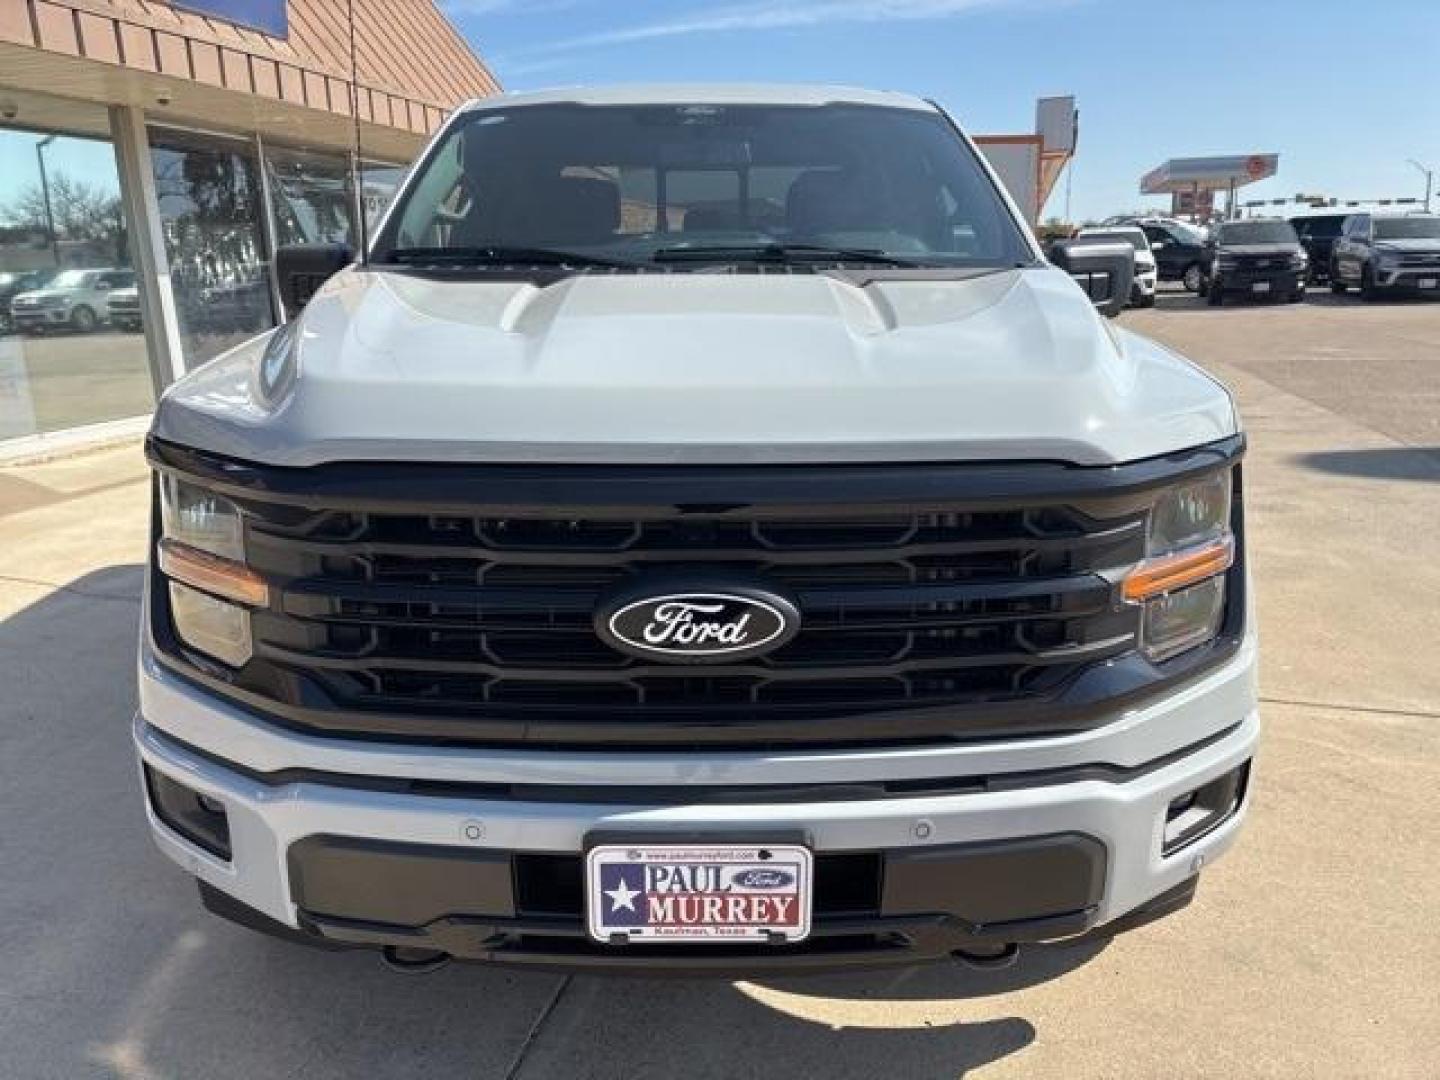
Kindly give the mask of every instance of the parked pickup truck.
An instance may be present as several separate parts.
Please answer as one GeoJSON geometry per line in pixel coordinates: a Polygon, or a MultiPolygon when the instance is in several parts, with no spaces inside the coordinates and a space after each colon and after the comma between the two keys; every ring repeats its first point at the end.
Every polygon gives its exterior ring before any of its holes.
{"type": "Polygon", "coordinates": [[[1093,301],[1124,305],[1131,274],[1099,274],[1082,247],[1050,266],[971,142],[937,106],[909,96],[844,89],[746,86],[579,90],[494,97],[457,109],[418,160],[360,261],[341,247],[284,248],[276,261],[290,320],[191,373],[163,395],[148,442],[156,502],[134,730],[150,824],[161,848],[196,877],[208,908],[251,927],[316,945],[380,949],[392,965],[426,969],[454,958],[587,970],[800,971],[953,958],[981,966],[1009,963],[1022,943],[1114,934],[1183,907],[1245,818],[1258,718],[1242,509],[1244,436],[1228,392],[1178,355],[1102,319],[1093,301]],[[1073,278],[1110,283],[1111,295],[1087,296],[1073,278]]]}

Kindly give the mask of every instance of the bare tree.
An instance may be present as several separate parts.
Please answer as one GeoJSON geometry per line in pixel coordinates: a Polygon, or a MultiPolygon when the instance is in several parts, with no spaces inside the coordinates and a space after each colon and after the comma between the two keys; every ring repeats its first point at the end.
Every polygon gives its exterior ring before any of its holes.
{"type": "MultiPolygon", "coordinates": [[[[119,196],[103,187],[74,178],[63,172],[58,172],[49,179],[49,217],[53,219],[57,241],[86,241],[99,244],[114,255],[116,261],[124,261],[124,227],[119,196]]],[[[48,236],[47,208],[44,191],[37,182],[25,188],[7,205],[0,209],[0,219],[7,219],[13,228],[48,236]]]]}

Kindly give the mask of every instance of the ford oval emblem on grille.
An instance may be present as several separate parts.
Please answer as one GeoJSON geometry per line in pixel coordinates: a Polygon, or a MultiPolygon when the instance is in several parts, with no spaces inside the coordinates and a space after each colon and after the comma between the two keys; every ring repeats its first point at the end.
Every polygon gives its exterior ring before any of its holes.
{"type": "Polygon", "coordinates": [[[613,647],[638,657],[670,663],[716,663],[736,661],[764,654],[788,642],[799,629],[800,617],[796,606],[786,598],[764,587],[744,586],[634,588],[601,604],[595,615],[596,632],[613,647]]]}

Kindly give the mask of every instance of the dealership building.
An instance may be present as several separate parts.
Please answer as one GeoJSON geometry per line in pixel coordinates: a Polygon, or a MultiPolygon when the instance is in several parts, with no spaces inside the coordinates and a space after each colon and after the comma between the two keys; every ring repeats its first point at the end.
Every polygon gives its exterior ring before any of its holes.
{"type": "Polygon", "coordinates": [[[140,431],[159,391],[181,374],[282,318],[270,257],[282,243],[357,240],[357,222],[382,210],[406,165],[458,102],[499,92],[497,82],[431,0],[0,0],[0,457],[72,438],[140,431]]]}

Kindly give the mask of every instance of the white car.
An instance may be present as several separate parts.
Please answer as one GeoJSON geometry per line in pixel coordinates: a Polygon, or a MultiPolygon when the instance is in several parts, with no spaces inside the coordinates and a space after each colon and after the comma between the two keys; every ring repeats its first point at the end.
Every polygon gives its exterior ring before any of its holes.
{"type": "Polygon", "coordinates": [[[1101,241],[1122,241],[1131,245],[1135,252],[1135,273],[1129,302],[1136,307],[1154,307],[1158,277],[1156,261],[1145,232],[1138,226],[1117,226],[1083,228],[1078,235],[1078,239],[1101,241]]]}
{"type": "Polygon", "coordinates": [[[135,276],[133,270],[113,269],[69,269],[58,273],[43,288],[18,294],[10,303],[11,320],[18,331],[29,333],[42,333],[50,330],[67,329],[82,333],[91,332],[109,317],[108,299],[113,291],[134,286],[135,276]]]}
{"type": "Polygon", "coordinates": [[[977,150],[938,106],[916,97],[835,87],[663,85],[496,96],[456,109],[419,159],[360,262],[340,245],[280,248],[274,264],[291,320],[188,373],[162,397],[146,449],[157,476],[134,730],[150,827],[162,851],[196,876],[211,911],[295,942],[380,948],[392,965],[425,970],[455,958],[590,971],[788,972],[949,959],[995,968],[1013,960],[1020,943],[1112,935],[1179,909],[1242,826],[1259,720],[1241,502],[1245,437],[1228,391],[1177,354],[1104,319],[1131,255],[1117,243],[1063,245],[1053,266],[977,150]]]}

